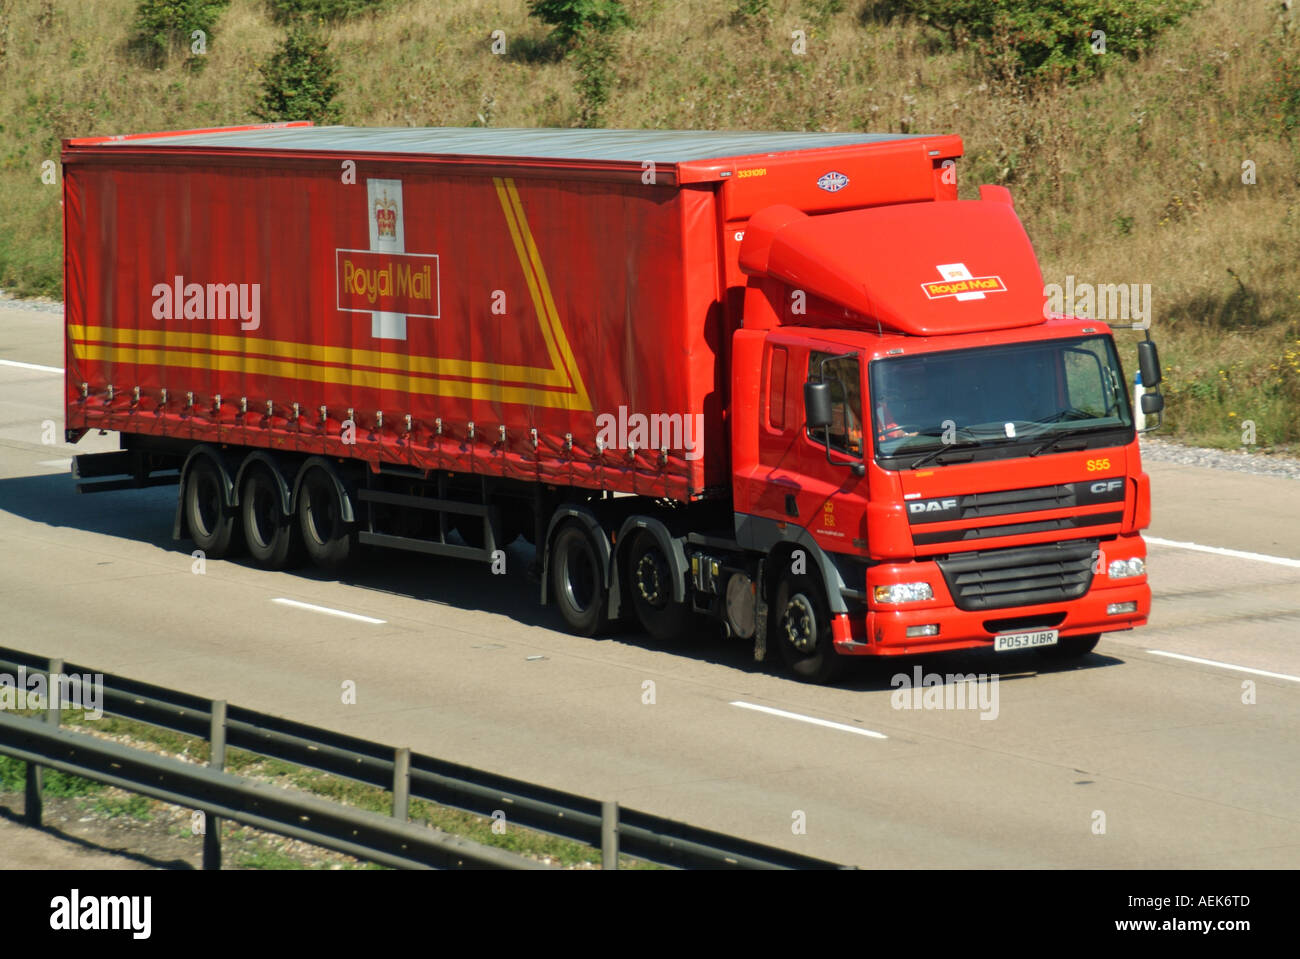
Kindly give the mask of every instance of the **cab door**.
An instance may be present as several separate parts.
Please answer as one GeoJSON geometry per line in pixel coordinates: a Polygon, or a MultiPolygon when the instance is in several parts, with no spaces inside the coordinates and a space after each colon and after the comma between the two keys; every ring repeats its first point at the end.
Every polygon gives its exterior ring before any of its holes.
{"type": "Polygon", "coordinates": [[[798,431],[795,447],[802,488],[800,498],[801,524],[809,530],[817,543],[829,552],[854,552],[864,548],[865,538],[861,528],[865,507],[865,480],[854,467],[864,470],[864,451],[869,440],[864,418],[862,363],[858,353],[838,350],[833,346],[813,345],[804,354],[799,379],[826,382],[831,386],[832,420],[828,429],[809,430],[802,406],[802,381],[799,388],[798,431]]]}

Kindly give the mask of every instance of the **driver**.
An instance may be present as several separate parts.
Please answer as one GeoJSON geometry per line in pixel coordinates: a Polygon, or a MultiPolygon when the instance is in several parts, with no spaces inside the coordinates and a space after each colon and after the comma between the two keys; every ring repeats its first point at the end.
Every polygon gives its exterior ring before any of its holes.
{"type": "Polygon", "coordinates": [[[900,425],[900,418],[905,414],[907,419],[914,422],[917,418],[918,404],[926,397],[926,387],[923,368],[916,363],[901,362],[885,381],[889,384],[874,407],[877,427],[877,441],[916,435],[914,431],[904,430],[900,425]]]}

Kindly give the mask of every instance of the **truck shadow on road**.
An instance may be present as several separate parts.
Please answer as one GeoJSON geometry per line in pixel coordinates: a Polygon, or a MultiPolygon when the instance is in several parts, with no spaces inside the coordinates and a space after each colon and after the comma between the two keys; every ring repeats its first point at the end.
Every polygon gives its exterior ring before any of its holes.
{"type": "MultiPolygon", "coordinates": [[[[522,625],[566,633],[560,617],[553,607],[539,605],[540,583],[531,572],[536,550],[521,538],[506,548],[506,571],[494,574],[488,565],[381,549],[363,549],[356,562],[340,574],[326,573],[309,566],[277,574],[314,582],[333,582],[428,603],[428,624],[436,629],[438,605],[502,615],[522,625]]],[[[31,521],[146,544],[175,557],[179,568],[189,568],[192,543],[170,538],[175,507],[174,486],[81,496],[68,473],[0,479],[0,510],[31,521]]],[[[852,659],[837,688],[861,691],[891,691],[898,674],[912,676],[918,666],[923,674],[997,674],[1002,679],[1028,678],[1038,674],[1117,665],[1123,661],[1097,652],[1073,662],[1051,662],[1032,652],[1003,654],[983,650],[885,659],[866,657],[852,659]]],[[[749,674],[764,674],[794,682],[774,647],[762,663],[754,661],[752,641],[724,638],[719,625],[699,618],[690,633],[667,643],[650,638],[630,617],[598,637],[580,642],[614,642],[654,652],[665,652],[749,674]]],[[[247,557],[208,563],[227,562],[253,567],[247,557]]],[[[410,619],[409,610],[394,615],[410,619]]]]}

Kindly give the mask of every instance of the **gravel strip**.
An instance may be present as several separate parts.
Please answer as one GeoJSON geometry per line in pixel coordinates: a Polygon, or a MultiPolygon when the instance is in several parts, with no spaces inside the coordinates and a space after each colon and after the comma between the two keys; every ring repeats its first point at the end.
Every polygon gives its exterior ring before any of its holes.
{"type": "MultiPolygon", "coordinates": [[[[1300,458],[1284,455],[1242,450],[1221,450],[1186,446],[1167,439],[1144,435],[1140,440],[1142,456],[1146,460],[1264,475],[1285,477],[1300,480],[1300,458]]],[[[53,313],[63,313],[64,305],[59,301],[13,298],[0,289],[0,308],[53,313]]]]}
{"type": "Polygon", "coordinates": [[[63,302],[41,299],[26,299],[14,298],[0,288],[0,309],[13,310],[25,310],[30,311],[62,314],[64,310],[63,302]]]}
{"type": "Polygon", "coordinates": [[[1244,449],[1234,450],[1221,450],[1186,446],[1166,439],[1143,435],[1140,439],[1141,453],[1144,460],[1235,471],[1259,475],[1280,476],[1300,480],[1300,459],[1282,454],[1272,454],[1244,449]]]}

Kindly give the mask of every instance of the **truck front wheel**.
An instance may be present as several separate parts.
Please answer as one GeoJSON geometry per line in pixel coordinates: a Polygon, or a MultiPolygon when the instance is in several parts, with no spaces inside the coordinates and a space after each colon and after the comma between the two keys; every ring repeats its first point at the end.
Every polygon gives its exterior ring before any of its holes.
{"type": "Polygon", "coordinates": [[[608,629],[607,604],[607,592],[600,551],[585,528],[576,522],[566,522],[557,532],[553,541],[550,560],[551,585],[555,603],[568,629],[577,635],[592,636],[608,629]]]}
{"type": "Polygon", "coordinates": [[[783,659],[798,678],[807,682],[822,684],[830,683],[843,673],[844,661],[833,646],[829,610],[820,585],[808,576],[789,576],[781,581],[769,617],[769,624],[773,634],[771,638],[779,647],[783,659]]]}
{"type": "Polygon", "coordinates": [[[209,558],[217,559],[238,554],[241,543],[237,512],[226,505],[224,493],[225,481],[217,464],[207,457],[200,455],[195,457],[187,475],[184,491],[184,510],[188,529],[196,547],[209,558]]]}
{"type": "Polygon", "coordinates": [[[325,570],[336,570],[346,565],[355,552],[357,539],[355,525],[344,520],[340,495],[331,477],[321,468],[312,468],[304,476],[298,491],[297,514],[306,553],[314,564],[325,570]]]}

